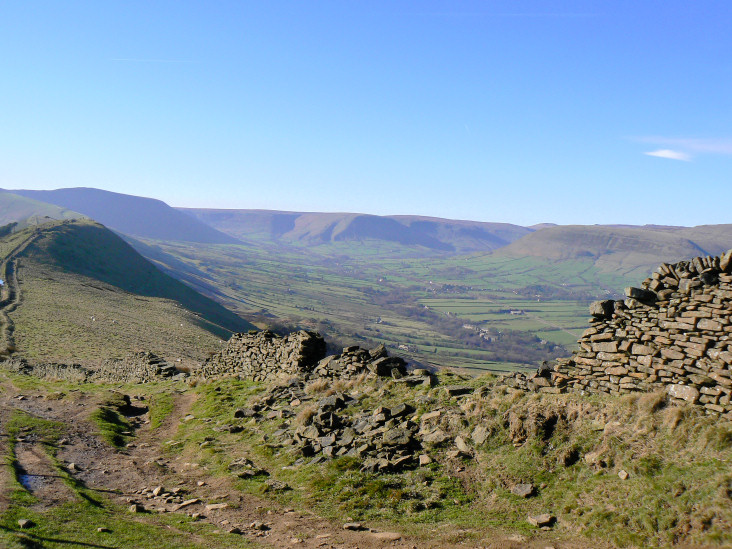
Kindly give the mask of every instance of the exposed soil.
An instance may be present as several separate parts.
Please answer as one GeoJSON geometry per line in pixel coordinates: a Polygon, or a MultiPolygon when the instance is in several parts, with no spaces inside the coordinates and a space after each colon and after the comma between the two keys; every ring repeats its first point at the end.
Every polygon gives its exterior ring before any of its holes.
{"type": "MultiPolygon", "coordinates": [[[[87,487],[122,505],[140,504],[149,512],[200,513],[199,518],[226,530],[237,527],[241,534],[268,547],[298,547],[318,549],[427,548],[488,547],[492,548],[545,547],[579,548],[589,546],[581,542],[548,543],[539,539],[528,542],[518,537],[513,540],[501,536],[479,542],[448,542],[460,535],[457,529],[451,532],[436,531],[433,540],[412,539],[399,533],[370,531],[366,523],[363,531],[343,530],[343,522],[335,523],[303,510],[286,509],[271,501],[238,491],[232,487],[230,478],[211,477],[204,468],[184,462],[184,458],[169,459],[159,450],[175,433],[181,419],[187,414],[196,396],[186,392],[176,397],[174,410],[159,428],[151,430],[145,415],[130,419],[138,425],[133,445],[123,451],[116,450],[93,434],[97,430],[86,418],[95,405],[93,397],[79,393],[60,400],[49,400],[38,394],[24,393],[25,399],[18,400],[19,391],[11,386],[0,394],[0,421],[4,425],[12,410],[19,409],[41,418],[64,422],[68,429],[57,456],[73,476],[87,487]],[[184,507],[134,493],[144,488],[151,489],[162,485],[167,491],[178,487],[187,500],[199,500],[184,507]],[[206,510],[206,503],[225,502],[230,506],[222,509],[206,510]]],[[[39,507],[49,507],[76,496],[61,480],[40,445],[30,437],[16,446],[18,461],[27,477],[30,489],[40,500],[39,507]]],[[[7,494],[0,494],[0,508],[7,505],[7,494]]],[[[0,475],[9,474],[8,468],[0,468],[0,475]]],[[[8,444],[4,437],[0,437],[0,446],[8,444]]]]}
{"type": "Polygon", "coordinates": [[[21,484],[29,491],[39,499],[38,510],[42,510],[75,499],[75,494],[64,482],[58,471],[51,462],[47,454],[40,444],[36,442],[18,441],[15,447],[16,463],[16,475],[21,484]]]}

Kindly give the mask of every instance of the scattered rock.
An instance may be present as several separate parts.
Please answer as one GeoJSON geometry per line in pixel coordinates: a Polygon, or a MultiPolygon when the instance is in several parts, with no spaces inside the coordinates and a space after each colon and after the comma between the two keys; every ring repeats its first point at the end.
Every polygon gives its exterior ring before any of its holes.
{"type": "Polygon", "coordinates": [[[343,529],[346,530],[357,531],[361,531],[365,529],[361,523],[354,522],[351,522],[343,524],[343,529]]]}
{"type": "Polygon", "coordinates": [[[191,498],[193,499],[186,500],[176,506],[176,510],[179,510],[186,507],[197,504],[201,503],[200,499],[198,498],[191,498]]]}
{"type": "Polygon", "coordinates": [[[376,539],[384,541],[397,541],[402,539],[402,535],[398,533],[394,532],[372,532],[370,535],[376,539]]]}
{"type": "Polygon", "coordinates": [[[552,526],[556,520],[556,517],[547,513],[542,514],[533,516],[529,515],[527,518],[528,522],[532,525],[539,528],[543,527],[552,526]]]}
{"type": "Polygon", "coordinates": [[[523,483],[525,484],[519,484],[512,487],[511,491],[514,495],[525,498],[529,498],[535,494],[535,488],[533,484],[529,484],[523,483]]]}
{"type": "Polygon", "coordinates": [[[267,490],[278,491],[285,491],[291,489],[289,485],[284,482],[269,478],[265,481],[265,485],[267,490]]]}
{"type": "Polygon", "coordinates": [[[629,478],[629,474],[628,472],[624,470],[620,470],[618,473],[618,477],[622,480],[625,480],[629,478]]]}
{"type": "Polygon", "coordinates": [[[469,386],[460,386],[454,385],[456,386],[448,386],[444,387],[445,393],[450,397],[464,396],[473,392],[473,388],[469,386]]]}
{"type": "Polygon", "coordinates": [[[31,528],[35,526],[35,524],[32,520],[28,519],[19,519],[17,522],[19,528],[23,529],[27,529],[31,528]]]}

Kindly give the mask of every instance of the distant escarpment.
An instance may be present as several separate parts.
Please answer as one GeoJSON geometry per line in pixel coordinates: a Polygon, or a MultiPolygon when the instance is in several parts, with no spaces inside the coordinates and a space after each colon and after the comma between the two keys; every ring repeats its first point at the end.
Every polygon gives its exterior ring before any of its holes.
{"type": "MultiPolygon", "coordinates": [[[[162,240],[217,244],[237,244],[237,240],[171,207],[160,200],[118,193],[92,188],[68,188],[52,190],[11,190],[14,195],[29,198],[48,209],[53,205],[64,211],[64,217],[76,217],[78,212],[116,231],[138,237],[162,240]]],[[[51,217],[61,218],[51,213],[51,217]]],[[[43,210],[43,215],[49,215],[43,210]]]]}
{"type": "Polygon", "coordinates": [[[590,309],[592,315],[591,324],[579,340],[580,349],[570,359],[559,359],[555,368],[544,368],[532,376],[514,375],[506,380],[510,385],[546,392],[562,392],[567,389],[616,394],[640,391],[665,391],[669,397],[703,406],[708,412],[732,417],[732,249],[719,256],[698,257],[671,265],[663,264],[637,288],[626,288],[626,299],[594,302],[590,309]]]}
{"type": "Polygon", "coordinates": [[[495,250],[530,233],[532,229],[506,223],[491,223],[407,215],[385,216],[351,213],[321,213],[256,210],[190,209],[180,209],[197,219],[237,239],[270,242],[295,245],[317,245],[340,242],[353,242],[370,241],[388,243],[401,246],[411,246],[439,252],[464,253],[495,250]]]}

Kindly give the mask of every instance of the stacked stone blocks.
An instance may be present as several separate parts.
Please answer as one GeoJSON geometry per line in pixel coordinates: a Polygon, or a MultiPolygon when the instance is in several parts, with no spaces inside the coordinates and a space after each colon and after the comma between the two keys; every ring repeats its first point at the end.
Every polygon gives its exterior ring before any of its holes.
{"type": "Polygon", "coordinates": [[[663,264],[637,288],[626,288],[625,300],[596,302],[591,305],[591,325],[578,341],[580,349],[570,359],[560,359],[551,373],[549,386],[553,388],[559,385],[578,390],[616,394],[638,391],[665,390],[671,397],[703,406],[708,412],[732,417],[732,267],[732,249],[718,257],[700,257],[671,265],[663,264]]]}

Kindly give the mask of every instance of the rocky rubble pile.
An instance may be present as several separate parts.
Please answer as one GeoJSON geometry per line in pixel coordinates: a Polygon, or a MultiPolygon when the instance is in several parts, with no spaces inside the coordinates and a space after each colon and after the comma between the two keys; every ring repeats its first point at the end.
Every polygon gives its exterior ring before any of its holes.
{"type": "Polygon", "coordinates": [[[532,376],[516,375],[506,379],[505,383],[519,388],[547,392],[561,392],[567,389],[615,394],[630,392],[664,390],[672,398],[703,406],[708,412],[732,417],[732,249],[719,257],[700,257],[672,265],[663,264],[637,288],[626,288],[626,300],[594,302],[591,306],[591,325],[578,341],[580,348],[571,358],[557,360],[556,365],[532,376]]]}
{"type": "MultiPolygon", "coordinates": [[[[376,472],[396,471],[417,465],[418,461],[416,454],[422,447],[422,441],[440,445],[451,438],[446,435],[435,437],[431,430],[423,432],[415,421],[415,408],[411,403],[404,402],[389,408],[381,406],[374,409],[360,409],[358,398],[339,392],[316,399],[306,393],[304,379],[293,379],[288,384],[273,386],[268,393],[250,408],[236,410],[235,419],[252,418],[256,421],[279,419],[285,420],[274,433],[277,443],[283,446],[292,447],[302,456],[295,464],[314,463],[340,456],[358,457],[362,462],[362,470],[376,472]],[[424,435],[433,434],[425,440],[424,435]]],[[[229,431],[239,430],[236,425],[226,425],[229,431]]]]}
{"type": "Polygon", "coordinates": [[[392,377],[396,379],[404,377],[407,373],[406,362],[399,357],[390,357],[383,344],[372,350],[366,350],[356,346],[346,347],[341,354],[329,356],[321,360],[312,372],[313,377],[345,379],[353,378],[363,374],[371,374],[383,377],[392,377]]]}
{"type": "Polygon", "coordinates": [[[231,376],[258,381],[265,381],[311,371],[325,355],[326,348],[324,339],[317,333],[305,331],[295,332],[282,337],[265,330],[266,331],[234,334],[223,349],[206,360],[197,373],[204,378],[223,376],[231,376]]]}
{"type": "Polygon", "coordinates": [[[280,441],[285,445],[297,446],[304,459],[320,454],[327,458],[342,456],[358,457],[362,462],[362,470],[374,472],[396,471],[415,464],[415,453],[423,447],[417,438],[418,426],[412,419],[415,409],[410,404],[402,403],[390,409],[382,406],[372,410],[365,410],[349,416],[343,413],[353,399],[347,395],[336,393],[318,401],[314,412],[305,425],[300,425],[293,431],[287,429],[279,431],[280,441]]]}

